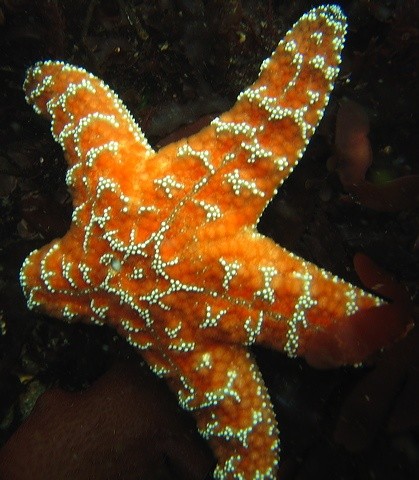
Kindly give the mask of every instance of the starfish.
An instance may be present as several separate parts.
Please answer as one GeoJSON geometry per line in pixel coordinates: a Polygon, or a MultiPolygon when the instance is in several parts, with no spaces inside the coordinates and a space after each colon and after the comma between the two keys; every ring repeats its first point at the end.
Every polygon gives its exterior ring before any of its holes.
{"type": "Polygon", "coordinates": [[[348,283],[289,252],[256,231],[258,219],[277,190],[296,165],[321,118],[337,75],[347,22],[339,6],[328,5],[311,10],[301,17],[280,43],[271,57],[263,62],[258,80],[239,95],[235,105],[198,133],[155,152],[119,98],[102,81],[82,69],[61,62],[45,61],[28,70],[24,86],[27,101],[40,113],[50,118],[53,137],[63,147],[69,166],[65,180],[73,195],[74,210],[70,229],[65,236],[29,254],[22,267],[20,279],[29,307],[69,321],[84,321],[112,325],[135,346],[153,371],[168,381],[181,406],[194,414],[200,434],[210,442],[218,461],[213,477],[220,479],[268,479],[276,476],[279,458],[279,434],[270,399],[249,347],[258,344],[285,352],[291,357],[302,356],[316,366],[332,366],[362,361],[371,352],[389,343],[401,332],[399,327],[380,329],[383,319],[371,314],[386,303],[381,299],[348,283]]]}

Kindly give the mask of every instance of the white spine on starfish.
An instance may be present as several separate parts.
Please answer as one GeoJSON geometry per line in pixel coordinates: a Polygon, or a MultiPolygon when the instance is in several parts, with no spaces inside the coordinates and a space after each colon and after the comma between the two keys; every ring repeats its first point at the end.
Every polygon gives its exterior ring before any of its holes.
{"type": "Polygon", "coordinates": [[[224,275],[222,285],[225,290],[228,290],[231,281],[238,273],[239,269],[241,265],[238,261],[228,262],[223,258],[220,258],[219,261],[222,266],[224,270],[224,275]]]}
{"type": "Polygon", "coordinates": [[[203,370],[212,369],[213,367],[213,359],[211,353],[207,352],[204,352],[201,356],[199,362],[194,368],[195,371],[199,371],[203,370]]]}
{"type": "Polygon", "coordinates": [[[71,219],[72,223],[77,224],[75,225],[81,226],[84,224],[83,223],[81,219],[81,214],[86,206],[87,206],[87,202],[84,202],[74,208],[72,214],[71,219]]]}
{"type": "Polygon", "coordinates": [[[105,305],[101,306],[96,305],[95,301],[93,298],[90,302],[90,306],[92,311],[95,315],[95,318],[98,319],[104,320],[106,319],[106,315],[109,310],[109,307],[105,305]]]}
{"type": "Polygon", "coordinates": [[[222,216],[220,208],[218,205],[209,203],[203,200],[199,200],[193,199],[193,202],[197,205],[201,207],[202,207],[205,212],[207,221],[213,221],[218,219],[222,216]]]}
{"type": "Polygon", "coordinates": [[[227,313],[227,309],[221,309],[218,313],[214,314],[212,311],[212,307],[208,304],[206,306],[205,313],[205,317],[203,321],[199,324],[199,328],[212,328],[217,327],[219,322],[223,316],[227,313]]]}
{"type": "Polygon", "coordinates": [[[242,122],[228,122],[222,121],[218,116],[212,120],[211,125],[215,127],[216,134],[225,133],[230,133],[234,135],[242,135],[246,136],[250,138],[254,138],[255,136],[263,127],[251,127],[248,123],[242,122]]]}
{"type": "Polygon", "coordinates": [[[212,164],[210,160],[210,152],[207,150],[200,150],[200,151],[192,149],[186,142],[178,150],[178,157],[187,156],[193,156],[199,158],[207,169],[209,170],[210,174],[215,174],[215,168],[212,164]]]}
{"type": "Polygon", "coordinates": [[[82,162],[77,162],[67,170],[65,179],[67,187],[74,187],[75,185],[75,179],[77,172],[77,170],[83,167],[83,166],[82,162]]]}
{"type": "Polygon", "coordinates": [[[260,266],[259,269],[263,275],[263,287],[259,290],[255,292],[255,297],[260,298],[265,301],[272,304],[275,299],[275,292],[271,284],[274,277],[278,274],[278,270],[272,266],[260,266]]]}
{"type": "Polygon", "coordinates": [[[77,317],[77,314],[71,310],[71,306],[69,305],[65,305],[62,311],[63,316],[66,320],[70,322],[75,318],[77,317]]]}
{"type": "Polygon", "coordinates": [[[41,261],[40,268],[40,277],[48,291],[53,294],[56,290],[52,285],[50,281],[55,275],[53,270],[48,269],[47,265],[49,258],[49,256],[54,254],[59,249],[59,245],[56,241],[52,246],[47,252],[44,256],[41,261]]]}
{"type": "Polygon", "coordinates": [[[252,419],[250,424],[242,428],[235,428],[228,425],[222,428],[217,420],[212,423],[208,423],[205,430],[201,430],[200,432],[204,438],[209,439],[212,437],[221,437],[228,441],[232,439],[236,439],[241,443],[244,448],[249,448],[248,439],[249,435],[253,432],[254,428],[258,425],[263,421],[263,416],[261,410],[253,410],[251,416],[252,419]]]}
{"type": "Polygon", "coordinates": [[[87,285],[92,285],[92,282],[89,275],[90,275],[92,268],[85,263],[81,262],[78,265],[78,269],[80,272],[84,281],[87,285]]]}
{"type": "Polygon", "coordinates": [[[347,316],[352,315],[354,312],[355,314],[358,309],[357,302],[357,294],[355,290],[355,288],[349,288],[345,293],[346,298],[347,296],[346,308],[345,308],[347,316]]]}
{"type": "Polygon", "coordinates": [[[244,323],[244,329],[247,335],[246,345],[250,345],[254,344],[257,338],[260,334],[262,332],[264,316],[264,312],[261,310],[258,315],[257,320],[255,325],[253,325],[253,320],[251,316],[248,317],[244,323]]]}
{"type": "MultiPolygon", "coordinates": [[[[286,42],[283,41],[284,45],[284,50],[287,52],[295,52],[297,49],[297,44],[295,40],[291,40],[286,42]]],[[[280,43],[281,45],[281,42],[280,43]]]]}
{"type": "Polygon", "coordinates": [[[168,345],[169,350],[172,350],[180,352],[185,352],[183,353],[189,352],[194,350],[196,346],[196,342],[190,342],[180,339],[177,340],[177,341],[168,345]]]}
{"type": "Polygon", "coordinates": [[[323,40],[323,33],[320,31],[316,32],[313,32],[315,33],[311,34],[310,38],[313,38],[315,41],[317,45],[318,45],[322,44],[323,40]]]}
{"type": "Polygon", "coordinates": [[[182,322],[180,322],[174,327],[165,327],[165,332],[170,339],[174,339],[177,338],[182,328],[182,322]]]}
{"type": "Polygon", "coordinates": [[[131,279],[138,280],[145,278],[144,271],[144,269],[140,267],[134,267],[130,275],[129,275],[131,279]]]}
{"type": "MultiPolygon", "coordinates": [[[[153,343],[149,341],[145,342],[138,342],[138,340],[130,334],[127,335],[127,340],[130,344],[136,348],[141,351],[146,351],[152,348],[153,347],[153,343]]],[[[163,376],[164,374],[155,370],[151,364],[149,365],[153,372],[155,373],[159,376],[163,376]]]]}
{"type": "MultiPolygon", "coordinates": [[[[38,114],[42,114],[42,112],[35,102],[37,98],[43,94],[45,90],[47,90],[53,83],[53,78],[51,75],[47,75],[41,79],[41,80],[34,89],[30,91],[30,94],[26,95],[25,99],[28,104],[32,104],[35,112],[38,114]]],[[[34,75],[41,73],[40,63],[34,67],[32,71],[34,75]]],[[[24,88],[26,91],[26,80],[24,84],[24,88]]]]}
{"type": "Polygon", "coordinates": [[[65,140],[69,137],[73,137],[76,147],[76,152],[79,159],[83,158],[82,157],[81,151],[78,147],[80,139],[80,133],[88,126],[92,123],[92,120],[99,119],[107,121],[118,129],[119,125],[114,115],[105,115],[98,112],[94,112],[86,116],[79,119],[77,124],[74,124],[74,116],[71,112],[67,110],[66,105],[68,98],[77,94],[79,90],[86,90],[94,95],[96,91],[90,81],[83,79],[79,84],[70,83],[65,91],[53,101],[51,99],[47,104],[47,109],[52,118],[52,125],[55,126],[56,117],[55,116],[55,112],[57,109],[61,109],[65,112],[67,112],[71,120],[64,127],[61,131],[58,136],[54,136],[54,139],[59,142],[62,147],[65,148],[65,140]]]}
{"type": "Polygon", "coordinates": [[[227,371],[226,376],[226,384],[220,388],[213,390],[204,392],[204,398],[202,402],[199,406],[199,408],[213,407],[223,402],[228,398],[232,401],[236,401],[239,405],[241,398],[238,390],[234,388],[234,385],[238,376],[237,370],[232,369],[227,371]]]}
{"type": "Polygon", "coordinates": [[[277,157],[274,161],[274,162],[277,167],[279,171],[284,171],[289,165],[289,163],[286,157],[284,156],[280,157],[277,157]]]}
{"type": "Polygon", "coordinates": [[[152,205],[148,206],[142,205],[138,207],[137,212],[138,214],[142,214],[148,212],[158,212],[159,210],[156,206],[152,205]]]}
{"type": "Polygon", "coordinates": [[[254,138],[251,143],[242,142],[240,146],[246,151],[250,153],[250,155],[246,162],[251,163],[255,163],[258,159],[269,158],[273,156],[272,151],[266,149],[261,146],[257,138],[254,138]]]}
{"type": "Polygon", "coordinates": [[[119,147],[119,143],[115,141],[110,141],[106,143],[97,147],[93,147],[88,150],[85,155],[86,159],[85,160],[86,166],[91,167],[93,166],[95,161],[103,152],[108,151],[114,154],[118,152],[119,147]]]}
{"type": "Polygon", "coordinates": [[[73,137],[74,142],[75,146],[75,150],[79,159],[83,159],[83,153],[80,147],[80,139],[84,132],[84,130],[94,123],[98,120],[108,123],[116,129],[120,127],[120,124],[117,120],[115,115],[111,115],[103,114],[99,112],[92,112],[84,117],[80,118],[75,126],[73,123],[68,123],[60,133],[57,138],[57,140],[65,149],[65,140],[69,137],[73,137]]]}
{"type": "MultiPolygon", "coordinates": [[[[91,235],[93,235],[93,228],[97,223],[103,231],[104,230],[107,222],[111,219],[111,208],[109,207],[104,208],[100,215],[96,215],[94,212],[94,207],[93,205],[91,216],[88,223],[84,226],[85,234],[83,242],[83,250],[87,253],[89,240],[91,235]]],[[[111,191],[113,193],[118,193],[118,184],[110,179],[102,177],[99,177],[96,193],[95,200],[99,199],[103,192],[107,190],[111,191]]],[[[84,209],[80,205],[80,210],[84,209]]],[[[75,211],[79,211],[77,208],[75,211]]]]}
{"type": "Polygon", "coordinates": [[[319,101],[320,99],[320,93],[312,90],[307,90],[307,94],[309,98],[309,104],[312,105],[319,101]]]}
{"type": "Polygon", "coordinates": [[[77,283],[74,279],[71,274],[71,270],[74,266],[72,262],[67,262],[65,261],[65,257],[62,258],[61,268],[63,276],[69,283],[71,287],[75,289],[79,287],[77,283]]]}
{"type": "Polygon", "coordinates": [[[243,474],[239,473],[237,468],[240,463],[242,459],[240,455],[234,454],[225,461],[223,465],[217,464],[217,465],[214,471],[214,478],[218,480],[224,480],[231,477],[232,474],[235,480],[246,480],[243,474]]]}
{"type": "Polygon", "coordinates": [[[151,371],[159,377],[162,378],[169,376],[171,374],[171,370],[165,366],[164,366],[160,364],[156,364],[151,363],[149,364],[151,371]]]}
{"type": "Polygon", "coordinates": [[[128,319],[121,319],[121,325],[126,332],[133,333],[139,333],[143,331],[143,328],[141,328],[138,326],[133,326],[131,321],[128,319]]]}
{"type": "MultiPolygon", "coordinates": [[[[304,120],[309,107],[306,105],[295,109],[278,105],[278,99],[275,97],[269,97],[264,95],[265,90],[261,87],[257,88],[250,87],[242,92],[241,97],[246,98],[250,103],[255,102],[257,103],[258,107],[264,109],[268,114],[268,121],[281,120],[285,118],[291,118],[299,127],[301,132],[301,136],[307,144],[309,136],[313,133],[315,127],[304,120]]],[[[268,152],[260,148],[260,157],[269,157],[268,152]]],[[[290,82],[289,87],[294,87],[290,82]]],[[[318,112],[319,118],[322,112],[318,112]]],[[[294,82],[299,78],[296,76],[294,82]]]]}
{"type": "Polygon", "coordinates": [[[162,188],[168,198],[173,198],[173,192],[175,189],[179,189],[179,190],[184,188],[184,184],[180,182],[176,181],[176,179],[171,175],[166,175],[166,176],[160,179],[155,179],[154,181],[155,185],[162,188]]]}
{"type": "Polygon", "coordinates": [[[231,185],[233,190],[236,195],[240,195],[242,193],[242,189],[249,191],[254,195],[264,197],[265,193],[261,190],[257,188],[256,182],[241,178],[239,169],[234,169],[233,171],[226,174],[224,176],[227,182],[231,185]]]}
{"type": "Polygon", "coordinates": [[[302,293],[299,297],[295,305],[293,314],[288,323],[288,330],[286,336],[287,340],[283,350],[291,357],[295,357],[298,349],[300,336],[299,331],[300,328],[306,329],[308,326],[306,313],[318,303],[312,296],[311,291],[311,284],[314,277],[308,272],[307,263],[303,261],[302,266],[303,272],[294,272],[293,276],[301,280],[302,282],[302,293]]]}

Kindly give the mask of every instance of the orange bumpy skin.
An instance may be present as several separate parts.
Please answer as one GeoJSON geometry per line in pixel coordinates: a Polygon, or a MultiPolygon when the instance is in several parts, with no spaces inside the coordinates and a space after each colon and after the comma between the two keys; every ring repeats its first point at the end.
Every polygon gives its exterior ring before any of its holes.
{"type": "Polygon", "coordinates": [[[346,29],[345,17],[338,6],[323,6],[306,13],[285,36],[270,59],[263,62],[258,80],[239,95],[236,105],[197,134],[154,152],[122,102],[102,81],[82,69],[60,62],[41,62],[29,70],[24,86],[29,104],[52,120],[52,134],[64,149],[69,166],[66,181],[73,194],[74,208],[71,227],[65,236],[29,254],[21,269],[21,283],[29,306],[68,320],[111,324],[137,348],[155,374],[166,378],[178,397],[180,405],[194,414],[201,434],[209,441],[219,462],[213,475],[218,479],[273,479],[279,462],[279,435],[269,396],[248,347],[256,343],[284,351],[290,356],[303,355],[316,365],[336,365],[361,361],[366,355],[394,339],[395,332],[363,344],[363,330],[377,327],[377,320],[368,324],[368,314],[385,302],[294,255],[255,231],[258,219],[275,192],[296,165],[321,118],[336,76],[346,29]]]}

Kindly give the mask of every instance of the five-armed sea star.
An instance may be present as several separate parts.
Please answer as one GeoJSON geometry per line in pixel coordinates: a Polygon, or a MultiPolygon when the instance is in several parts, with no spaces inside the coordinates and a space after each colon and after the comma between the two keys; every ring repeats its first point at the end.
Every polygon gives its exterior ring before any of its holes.
{"type": "Polygon", "coordinates": [[[167,379],[182,407],[194,413],[200,433],[209,441],[219,462],[213,475],[219,479],[274,479],[279,457],[278,428],[267,391],[248,347],[256,343],[286,352],[290,356],[302,355],[316,365],[336,365],[360,361],[373,350],[391,341],[396,335],[394,330],[363,343],[364,332],[378,323],[368,324],[369,312],[384,302],[290,253],[256,231],[258,219],[278,188],[296,165],[321,118],[336,76],[346,28],[345,17],[338,6],[321,6],[303,15],[280,43],[271,58],[263,62],[258,80],[240,94],[234,107],[197,134],[154,152],[122,102],[104,83],[82,69],[60,62],[41,62],[29,70],[24,86],[29,104],[52,120],[52,135],[63,146],[69,166],[66,181],[73,194],[74,208],[71,227],[65,236],[30,254],[21,268],[21,283],[30,306],[70,321],[82,320],[112,325],[135,346],[156,374],[167,379]]]}

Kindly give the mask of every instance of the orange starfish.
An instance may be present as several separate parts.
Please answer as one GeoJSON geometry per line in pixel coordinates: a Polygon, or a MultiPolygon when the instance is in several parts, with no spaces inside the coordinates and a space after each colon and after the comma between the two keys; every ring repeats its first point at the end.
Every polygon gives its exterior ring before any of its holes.
{"type": "Polygon", "coordinates": [[[291,356],[302,355],[315,365],[335,365],[357,362],[401,333],[402,326],[396,321],[386,329],[376,328],[383,319],[369,313],[385,302],[291,254],[256,231],[257,221],[278,187],[293,170],[321,118],[336,76],[346,27],[345,17],[338,6],[322,6],[305,14],[279,44],[272,57],[262,63],[259,79],[239,95],[236,105],[197,134],[154,152],[122,102],[104,83],[82,69],[59,62],[41,62],[28,71],[24,86],[29,104],[52,120],[52,135],[63,146],[69,165],[66,181],[73,193],[74,209],[71,228],[64,237],[30,254],[21,268],[21,283],[30,306],[70,321],[80,320],[111,324],[136,347],[155,373],[167,379],[182,407],[194,413],[200,433],[209,441],[219,461],[214,474],[217,479],[258,479],[275,477],[279,455],[278,431],[269,396],[248,347],[256,343],[284,351],[291,356]]]}

